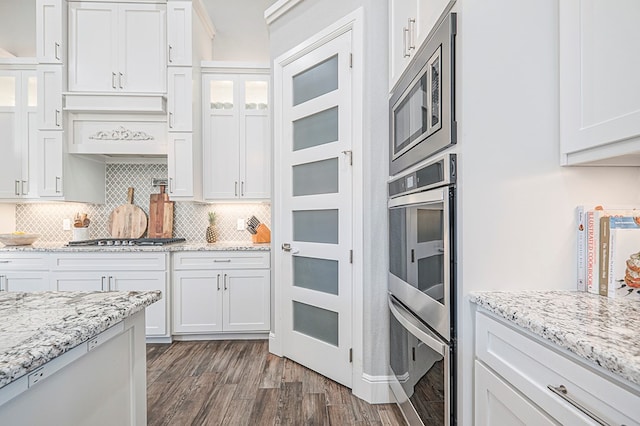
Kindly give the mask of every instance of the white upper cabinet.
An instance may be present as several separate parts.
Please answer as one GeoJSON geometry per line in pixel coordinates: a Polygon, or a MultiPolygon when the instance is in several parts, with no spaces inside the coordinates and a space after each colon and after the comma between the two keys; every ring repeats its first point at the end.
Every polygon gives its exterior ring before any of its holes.
{"type": "Polygon", "coordinates": [[[160,93],[166,92],[166,5],[159,4],[78,2],[69,2],[69,90],[91,92],[160,93]]]}
{"type": "Polygon", "coordinates": [[[204,198],[209,199],[268,199],[270,195],[271,150],[269,132],[268,84],[269,76],[265,74],[232,73],[207,75],[203,76],[204,105],[205,116],[203,146],[204,169],[204,198]]]}
{"type": "Polygon", "coordinates": [[[192,36],[193,31],[192,12],[192,1],[173,1],[168,3],[167,8],[167,28],[168,50],[168,65],[173,66],[192,66],[192,36]]]}
{"type": "Polygon", "coordinates": [[[179,131],[184,132],[193,130],[193,102],[192,89],[193,71],[191,67],[169,67],[168,72],[168,83],[169,83],[167,100],[168,106],[168,127],[170,132],[174,132],[179,131]]]}
{"type": "Polygon", "coordinates": [[[0,199],[15,199],[30,198],[36,195],[34,182],[37,171],[36,163],[37,113],[37,84],[35,71],[4,71],[0,70],[0,145],[4,149],[0,157],[0,199]]]}
{"type": "Polygon", "coordinates": [[[62,104],[62,85],[63,77],[62,66],[58,65],[40,65],[37,69],[37,73],[39,85],[38,96],[38,126],[40,130],[63,130],[62,104]]]}
{"type": "Polygon", "coordinates": [[[191,132],[170,132],[169,137],[167,162],[168,168],[168,180],[169,178],[168,193],[173,197],[184,197],[189,198],[194,197],[194,159],[193,138],[191,132]]]}
{"type": "Polygon", "coordinates": [[[389,8],[390,58],[389,63],[390,89],[394,86],[423,42],[425,41],[443,13],[451,7],[455,0],[389,0],[389,8]]]}
{"type": "Polygon", "coordinates": [[[64,14],[63,10],[64,0],[36,0],[36,26],[38,29],[36,43],[36,55],[39,63],[46,63],[59,64],[63,63],[63,57],[66,47],[64,41],[63,22],[64,14]]]}
{"type": "Polygon", "coordinates": [[[629,0],[601,1],[594,0],[564,0],[559,2],[560,68],[560,124],[561,164],[566,165],[595,164],[602,165],[640,165],[640,72],[640,57],[637,53],[640,36],[640,2],[629,0]]]}

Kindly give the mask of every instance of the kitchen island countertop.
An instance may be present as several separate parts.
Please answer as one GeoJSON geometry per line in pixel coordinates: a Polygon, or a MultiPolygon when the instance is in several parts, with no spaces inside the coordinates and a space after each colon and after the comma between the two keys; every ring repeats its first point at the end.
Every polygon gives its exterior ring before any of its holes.
{"type": "Polygon", "coordinates": [[[4,246],[0,247],[0,252],[136,252],[143,251],[147,252],[151,251],[160,252],[197,251],[270,251],[270,243],[255,243],[243,241],[226,241],[214,243],[196,242],[191,242],[187,242],[164,245],[165,246],[67,246],[67,242],[37,242],[31,245],[19,246],[4,246]]]}
{"type": "Polygon", "coordinates": [[[1,388],[97,335],[119,322],[142,310],[162,298],[161,291],[129,292],[37,292],[33,293],[7,292],[0,294],[0,388],[1,388]]]}
{"type": "Polygon", "coordinates": [[[586,360],[602,367],[610,372],[640,386],[640,306],[640,300],[622,298],[614,299],[583,292],[567,291],[536,291],[496,292],[477,292],[469,294],[471,302],[561,347],[586,360]]]}

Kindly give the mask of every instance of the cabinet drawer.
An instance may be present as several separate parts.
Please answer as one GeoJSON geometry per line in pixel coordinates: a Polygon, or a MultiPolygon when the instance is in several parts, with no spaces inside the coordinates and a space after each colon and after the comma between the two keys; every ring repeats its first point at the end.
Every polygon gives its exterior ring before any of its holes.
{"type": "Polygon", "coordinates": [[[0,253],[0,271],[37,270],[48,270],[49,266],[48,261],[49,259],[47,254],[39,253],[0,253]]]}
{"type": "Polygon", "coordinates": [[[185,252],[175,253],[173,259],[173,270],[179,270],[225,269],[268,269],[270,266],[270,253],[259,251],[210,251],[208,252],[185,252]]]}
{"type": "Polygon", "coordinates": [[[640,403],[640,390],[635,389],[633,383],[614,382],[615,378],[610,379],[603,373],[577,359],[572,359],[570,354],[563,354],[534,337],[530,337],[512,327],[479,311],[476,316],[476,357],[489,366],[537,405],[541,407],[561,424],[597,424],[589,417],[549,389],[548,386],[558,387],[562,385],[566,388],[567,394],[580,405],[611,424],[639,425],[638,407],[640,403]]]}
{"type": "Polygon", "coordinates": [[[56,254],[52,255],[51,264],[52,271],[64,270],[83,271],[107,270],[128,271],[128,270],[143,271],[162,271],[166,270],[167,262],[165,253],[150,253],[134,252],[112,253],[74,253],[56,254]]]}

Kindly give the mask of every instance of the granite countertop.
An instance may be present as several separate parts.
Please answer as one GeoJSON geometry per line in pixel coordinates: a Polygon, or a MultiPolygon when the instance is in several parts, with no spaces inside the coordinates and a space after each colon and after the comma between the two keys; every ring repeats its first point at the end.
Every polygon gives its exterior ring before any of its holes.
{"type": "Polygon", "coordinates": [[[145,292],[42,292],[38,293],[4,292],[0,295],[0,388],[19,378],[104,331],[119,322],[161,299],[161,291],[147,291],[145,292]]]}
{"type": "Polygon", "coordinates": [[[636,299],[609,298],[583,292],[567,291],[529,291],[527,292],[478,292],[470,294],[470,300],[479,306],[601,367],[635,384],[640,385],[640,301],[636,299]]]}
{"type": "Polygon", "coordinates": [[[0,251],[9,252],[136,252],[143,251],[147,252],[151,251],[160,252],[195,251],[270,251],[270,243],[255,243],[243,241],[228,241],[212,243],[198,242],[188,242],[178,243],[160,246],[66,246],[67,242],[36,242],[32,245],[20,246],[4,246],[0,247],[0,251]]]}

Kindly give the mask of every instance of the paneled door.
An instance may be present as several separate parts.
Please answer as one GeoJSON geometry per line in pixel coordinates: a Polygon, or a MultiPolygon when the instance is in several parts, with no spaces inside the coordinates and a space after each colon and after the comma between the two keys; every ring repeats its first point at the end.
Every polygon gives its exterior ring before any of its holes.
{"type": "Polygon", "coordinates": [[[336,381],[350,387],[352,383],[352,367],[350,361],[352,318],[352,191],[352,88],[350,61],[352,33],[347,31],[284,66],[282,73],[282,138],[275,142],[282,144],[280,158],[275,159],[280,175],[277,190],[276,204],[280,217],[278,242],[282,242],[277,261],[280,267],[276,271],[276,285],[281,285],[282,333],[282,347],[283,355],[336,381]]]}

